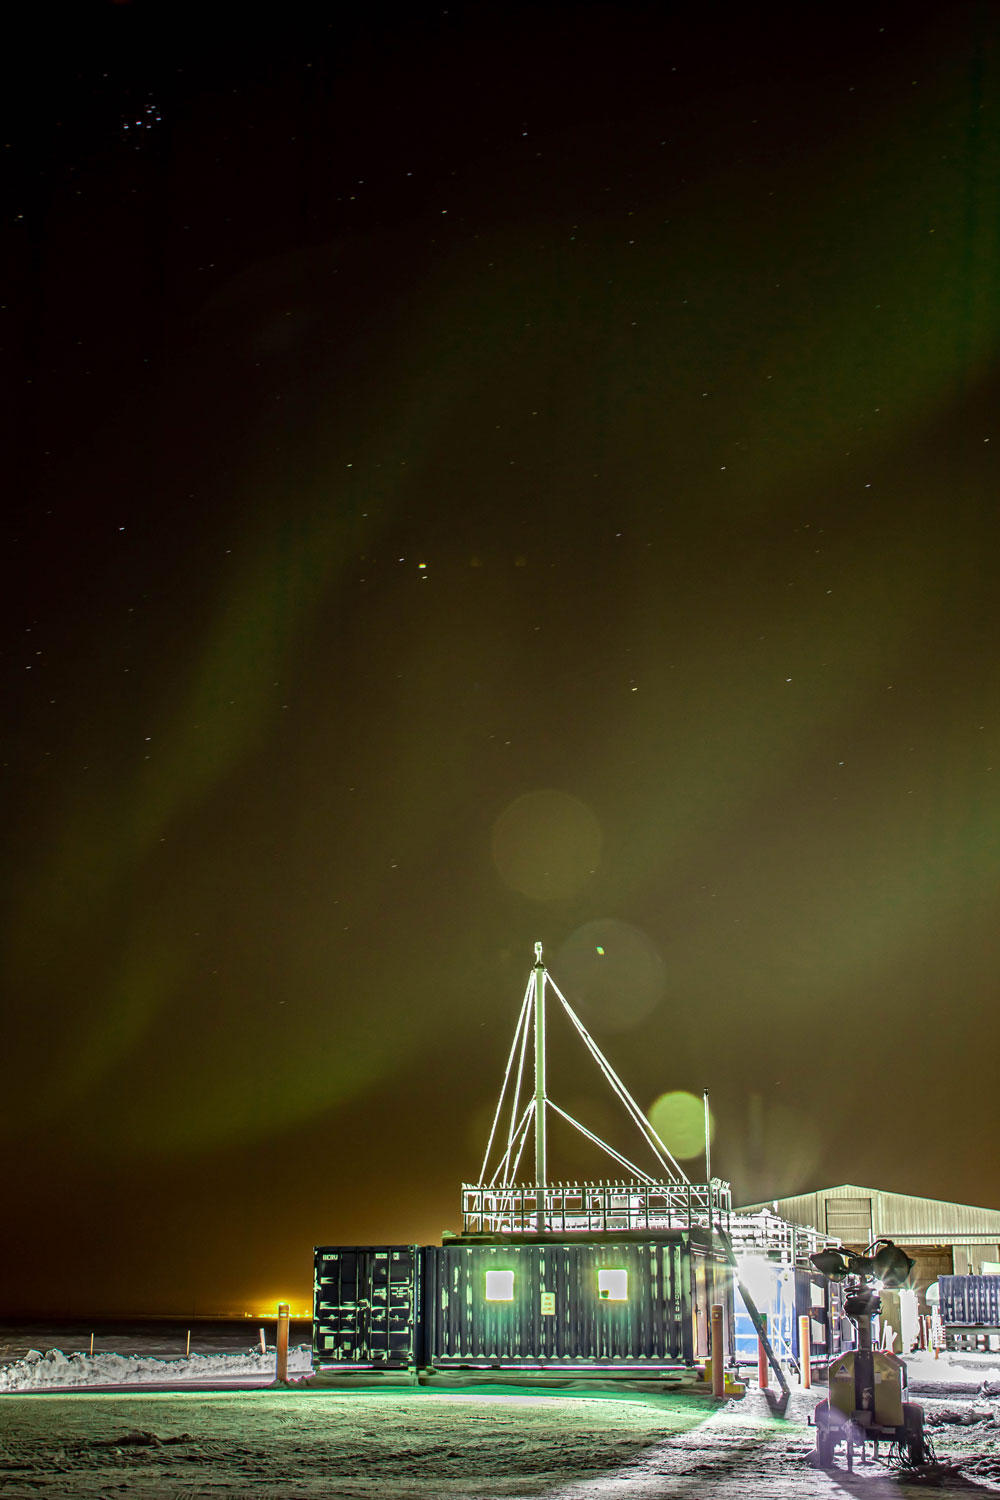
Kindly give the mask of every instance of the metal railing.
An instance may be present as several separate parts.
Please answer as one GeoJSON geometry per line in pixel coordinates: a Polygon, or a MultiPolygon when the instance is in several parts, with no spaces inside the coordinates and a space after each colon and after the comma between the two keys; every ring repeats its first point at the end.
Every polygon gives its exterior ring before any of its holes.
{"type": "Polygon", "coordinates": [[[715,1178],[711,1183],[629,1183],[612,1182],[558,1183],[540,1189],[531,1185],[491,1186],[462,1184],[462,1233],[467,1234],[545,1233],[585,1234],[704,1227],[720,1224],[728,1228],[732,1211],[730,1185],[715,1178]]]}
{"type": "Polygon", "coordinates": [[[813,1227],[792,1223],[767,1210],[752,1214],[737,1214],[732,1216],[728,1232],[738,1257],[756,1255],[788,1265],[808,1266],[810,1254],[829,1247],[841,1247],[838,1239],[821,1233],[813,1227]]]}

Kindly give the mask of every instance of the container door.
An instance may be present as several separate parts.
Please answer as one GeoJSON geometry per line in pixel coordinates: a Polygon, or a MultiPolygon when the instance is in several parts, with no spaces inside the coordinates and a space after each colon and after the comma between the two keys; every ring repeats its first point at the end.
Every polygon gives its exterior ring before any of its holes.
{"type": "Polygon", "coordinates": [[[315,1255],[314,1356],[319,1367],[348,1365],[377,1368],[405,1368],[415,1362],[419,1269],[419,1250],[414,1245],[378,1248],[319,1248],[315,1255]]]}
{"type": "Polygon", "coordinates": [[[694,1327],[695,1358],[705,1358],[709,1355],[710,1335],[710,1322],[708,1282],[705,1259],[700,1255],[694,1255],[693,1260],[694,1284],[694,1307],[693,1311],[694,1327]]]}

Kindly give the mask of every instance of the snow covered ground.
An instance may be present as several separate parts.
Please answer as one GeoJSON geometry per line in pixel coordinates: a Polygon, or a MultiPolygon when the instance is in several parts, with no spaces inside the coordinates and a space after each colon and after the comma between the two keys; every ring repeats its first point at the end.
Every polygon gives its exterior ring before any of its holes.
{"type": "MultiPolygon", "coordinates": [[[[189,1382],[268,1382],[274,1363],[244,1354],[168,1362],[179,1389],[139,1388],[145,1377],[162,1383],[165,1363],[141,1358],[128,1364],[135,1389],[84,1388],[80,1358],[28,1360],[34,1383],[13,1384],[14,1366],[7,1366],[8,1396],[0,1402],[0,1497],[51,1497],[55,1500],[104,1500],[126,1493],[150,1500],[205,1500],[211,1496],[265,1497],[269,1500],[654,1500],[667,1496],[691,1500],[844,1500],[845,1495],[916,1500],[929,1486],[879,1466],[818,1472],[808,1462],[814,1443],[808,1416],[824,1388],[795,1392],[784,1419],[774,1416],[761,1392],[722,1405],[697,1392],[650,1394],[578,1386],[558,1392],[503,1386],[446,1387],[201,1389],[189,1382]],[[73,1369],[79,1389],[55,1391],[56,1377],[73,1369]],[[234,1374],[233,1359],[249,1362],[234,1374]]],[[[940,1459],[959,1464],[959,1472],[940,1472],[933,1489],[945,1495],[1000,1494],[1000,1394],[996,1355],[910,1359],[911,1380],[940,1459]]],[[[89,1374],[119,1378],[123,1371],[102,1354],[89,1374]]],[[[307,1367],[308,1351],[299,1349],[292,1369],[307,1367]]]]}
{"type": "MultiPolygon", "coordinates": [[[[0,1393],[109,1387],[239,1383],[246,1385],[274,1382],[276,1363],[274,1348],[264,1353],[194,1355],[166,1360],[140,1355],[65,1353],[59,1349],[31,1350],[23,1358],[0,1365],[0,1393]]],[[[307,1346],[289,1349],[289,1376],[311,1373],[311,1349],[307,1346]]]]}
{"type": "MultiPolygon", "coordinates": [[[[93,1339],[95,1353],[140,1354],[161,1359],[174,1359],[188,1351],[203,1354],[240,1354],[259,1346],[262,1330],[268,1345],[275,1343],[276,1321],[273,1315],[269,1318],[230,1318],[74,1319],[54,1321],[0,1321],[0,1364],[12,1362],[33,1349],[41,1351],[57,1348],[67,1353],[89,1351],[93,1339]]],[[[309,1319],[291,1319],[289,1340],[292,1345],[311,1341],[312,1327],[309,1319]]]]}

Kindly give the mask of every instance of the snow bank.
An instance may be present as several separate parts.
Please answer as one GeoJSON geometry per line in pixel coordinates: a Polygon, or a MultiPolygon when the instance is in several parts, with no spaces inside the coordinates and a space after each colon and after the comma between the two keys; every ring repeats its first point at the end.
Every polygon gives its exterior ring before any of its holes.
{"type": "MultiPolygon", "coordinates": [[[[183,1358],[161,1360],[146,1356],[124,1356],[107,1352],[92,1356],[82,1353],[64,1354],[60,1349],[50,1349],[44,1354],[32,1349],[24,1358],[0,1367],[0,1392],[62,1390],[86,1387],[131,1385],[167,1385],[250,1379],[263,1383],[274,1379],[275,1355],[273,1348],[266,1355],[256,1351],[233,1355],[218,1354],[206,1355],[193,1354],[183,1358]]],[[[307,1345],[289,1348],[289,1375],[301,1376],[311,1372],[311,1351],[307,1345]]]]}

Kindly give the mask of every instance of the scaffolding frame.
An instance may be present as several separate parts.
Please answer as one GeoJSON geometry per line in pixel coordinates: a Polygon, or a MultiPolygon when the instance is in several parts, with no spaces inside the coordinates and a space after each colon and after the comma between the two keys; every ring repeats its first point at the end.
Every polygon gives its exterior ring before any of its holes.
{"type": "Polygon", "coordinates": [[[810,1257],[813,1253],[830,1248],[841,1248],[841,1240],[822,1233],[813,1227],[790,1222],[768,1210],[751,1214],[734,1213],[728,1231],[735,1250],[741,1258],[755,1255],[784,1265],[810,1268],[810,1257]]]}
{"type": "Polygon", "coordinates": [[[462,1184],[462,1231],[464,1235],[551,1234],[599,1234],[686,1229],[697,1225],[710,1230],[720,1225],[728,1227],[732,1215],[730,1185],[715,1178],[711,1183],[629,1182],[568,1182],[542,1186],[514,1184],[502,1186],[462,1184]]]}

